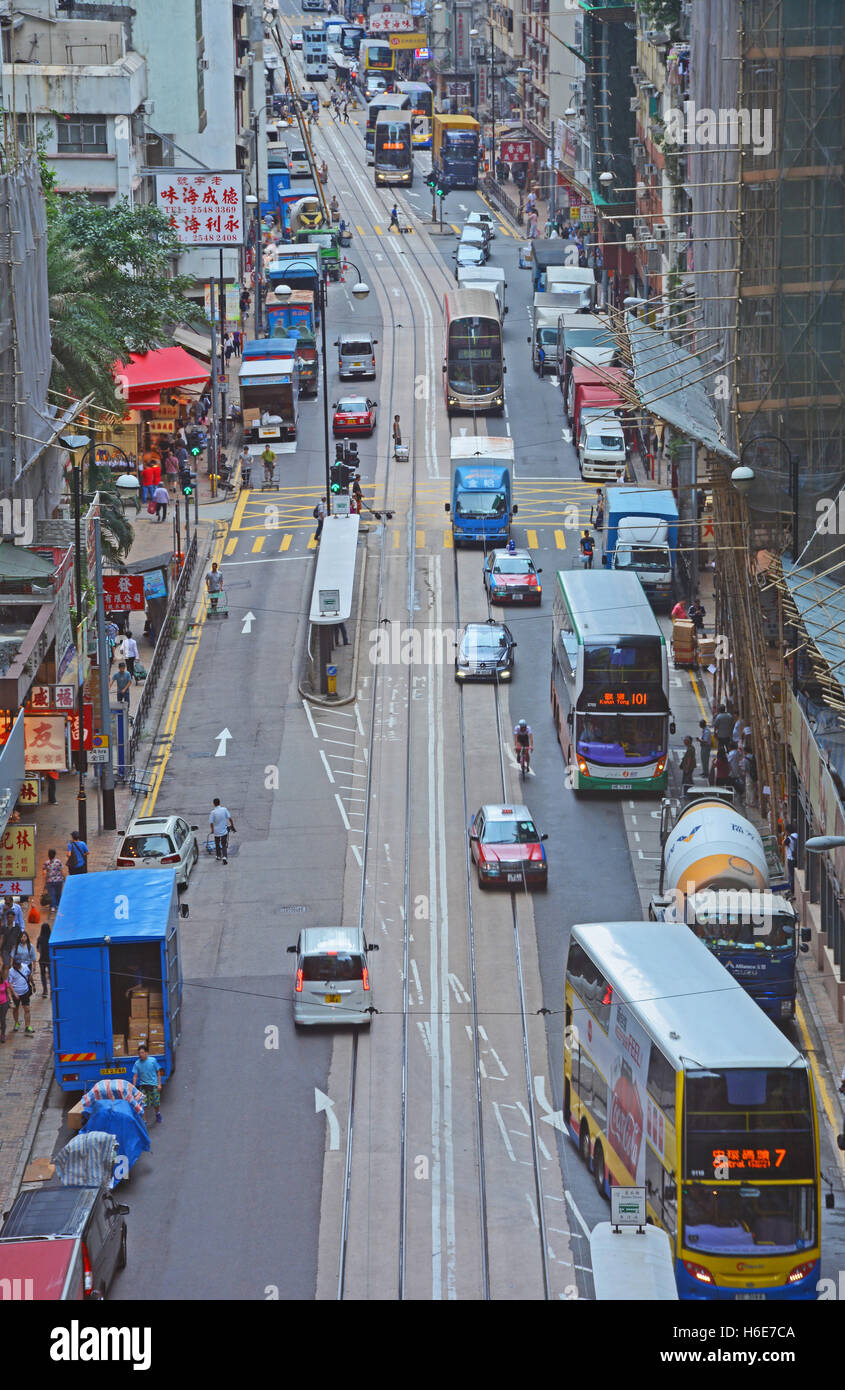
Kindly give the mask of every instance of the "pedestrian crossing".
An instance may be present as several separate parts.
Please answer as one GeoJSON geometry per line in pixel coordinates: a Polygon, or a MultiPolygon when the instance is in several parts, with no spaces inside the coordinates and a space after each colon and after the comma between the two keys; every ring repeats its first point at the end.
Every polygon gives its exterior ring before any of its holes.
{"type": "MultiPolygon", "coordinates": [[[[236,514],[224,548],[224,557],[243,560],[253,556],[303,555],[315,549],[313,508],[321,495],[320,488],[291,486],[287,488],[246,492],[236,514]]],[[[576,480],[517,480],[516,494],[519,511],[513,528],[517,544],[533,551],[552,549],[563,551],[577,545],[579,529],[589,523],[590,508],[595,499],[595,485],[576,480]]],[[[452,549],[452,533],[443,508],[449,497],[446,479],[424,480],[417,484],[415,550],[452,549]]],[[[362,525],[379,524],[374,513],[391,507],[381,490],[367,489],[363,493],[362,525]]],[[[400,550],[406,543],[406,529],[401,519],[394,516],[387,549],[400,550]]]]}

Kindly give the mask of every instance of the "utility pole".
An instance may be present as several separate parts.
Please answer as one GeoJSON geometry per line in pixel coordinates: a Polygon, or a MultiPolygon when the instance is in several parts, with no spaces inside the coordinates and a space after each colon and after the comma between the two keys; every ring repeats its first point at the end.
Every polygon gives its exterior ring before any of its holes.
{"type": "Polygon", "coordinates": [[[95,573],[100,711],[101,732],[108,736],[107,761],[101,765],[102,818],[104,830],[115,830],[117,823],[116,818],[109,685],[109,667],[108,644],[105,628],[105,609],[103,585],[101,536],[101,524],[99,513],[94,520],[95,550],[95,573]]]}
{"type": "Polygon", "coordinates": [[[211,360],[212,364],[212,428],[209,449],[209,473],[215,475],[215,481],[212,485],[212,495],[216,495],[216,478],[218,467],[219,390],[217,356],[217,340],[215,295],[215,281],[213,276],[210,281],[211,360]]]}
{"type": "MultiPolygon", "coordinates": [[[[219,250],[219,293],[220,337],[221,375],[226,381],[225,346],[225,290],[223,252],[222,246],[219,250]]],[[[222,390],[221,429],[221,442],[224,447],[227,443],[227,407],[228,386],[224,384],[222,390]]]]}

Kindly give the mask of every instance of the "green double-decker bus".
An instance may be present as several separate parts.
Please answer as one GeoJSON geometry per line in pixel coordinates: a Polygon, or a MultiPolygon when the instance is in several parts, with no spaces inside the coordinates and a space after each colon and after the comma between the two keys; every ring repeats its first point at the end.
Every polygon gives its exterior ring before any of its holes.
{"type": "Polygon", "coordinates": [[[585,570],[557,573],[554,594],[551,702],[559,740],[567,761],[570,786],[579,791],[661,792],[666,788],[670,707],[666,642],[638,576],[628,573],[585,570]]]}

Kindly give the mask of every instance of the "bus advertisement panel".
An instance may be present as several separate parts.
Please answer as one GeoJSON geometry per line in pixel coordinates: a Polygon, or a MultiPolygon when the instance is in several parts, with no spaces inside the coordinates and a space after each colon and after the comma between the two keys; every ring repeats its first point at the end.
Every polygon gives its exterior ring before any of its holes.
{"type": "Polygon", "coordinates": [[[644,1187],[649,1219],[666,1231],[673,1248],[676,1284],[681,1299],[816,1299],[820,1258],[818,1125],[814,1089],[807,1061],[700,942],[682,925],[624,922],[575,925],[570,935],[565,988],[564,1123],[603,1194],[614,1185],[644,1187]]]}
{"type": "Polygon", "coordinates": [[[558,572],[554,593],[551,702],[559,739],[567,764],[568,785],[578,791],[661,791],[668,785],[669,673],[665,639],[637,574],[594,570],[558,572]]]}

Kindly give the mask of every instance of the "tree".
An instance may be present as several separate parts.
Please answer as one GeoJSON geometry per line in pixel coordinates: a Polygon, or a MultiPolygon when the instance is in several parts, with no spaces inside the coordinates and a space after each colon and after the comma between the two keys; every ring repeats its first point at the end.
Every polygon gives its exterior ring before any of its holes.
{"type": "Polygon", "coordinates": [[[681,0],[635,0],[636,6],[648,25],[661,29],[669,31],[675,30],[679,26],[681,14],[681,0]]]}
{"type": "Polygon", "coordinates": [[[134,535],[133,527],[124,515],[120,496],[111,469],[106,465],[94,463],[88,470],[88,485],[91,496],[85,500],[93,500],[93,494],[100,492],[101,543],[104,558],[116,565],[121,563],[130,549],[134,535]]]}

